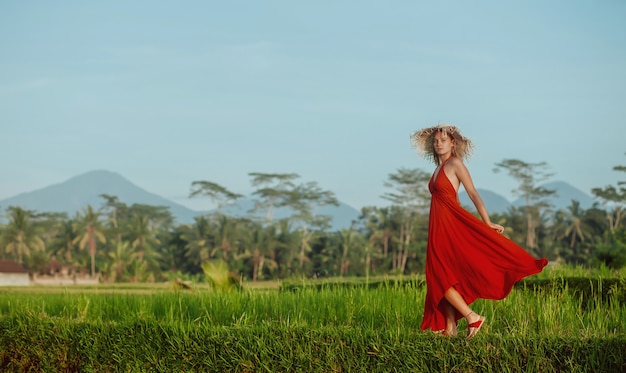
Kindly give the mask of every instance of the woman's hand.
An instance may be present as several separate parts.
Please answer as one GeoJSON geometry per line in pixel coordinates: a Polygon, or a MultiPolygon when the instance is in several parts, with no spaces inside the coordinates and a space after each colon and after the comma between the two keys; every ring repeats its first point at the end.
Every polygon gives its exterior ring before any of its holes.
{"type": "Polygon", "coordinates": [[[504,232],[504,227],[498,224],[492,223],[491,222],[487,224],[497,232],[501,234],[504,232]]]}

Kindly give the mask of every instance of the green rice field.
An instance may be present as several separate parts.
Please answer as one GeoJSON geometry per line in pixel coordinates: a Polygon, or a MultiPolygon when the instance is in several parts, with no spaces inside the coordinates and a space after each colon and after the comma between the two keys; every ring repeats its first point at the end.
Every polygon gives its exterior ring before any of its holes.
{"type": "Polygon", "coordinates": [[[423,276],[367,279],[301,280],[279,283],[244,284],[244,290],[215,292],[203,284],[192,285],[192,290],[180,290],[169,284],[129,284],[88,287],[0,287],[0,370],[14,372],[411,372],[626,372],[626,275],[622,272],[566,267],[553,267],[520,283],[506,299],[499,301],[478,300],[472,307],[488,320],[476,338],[469,340],[464,339],[465,322],[459,324],[460,337],[444,337],[420,330],[425,291],[423,276]]]}

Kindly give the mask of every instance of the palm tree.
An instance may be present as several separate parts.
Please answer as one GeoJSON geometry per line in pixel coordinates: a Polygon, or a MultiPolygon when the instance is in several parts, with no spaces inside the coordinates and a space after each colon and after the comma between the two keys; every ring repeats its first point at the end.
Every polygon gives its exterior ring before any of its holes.
{"type": "Polygon", "coordinates": [[[150,257],[154,257],[156,254],[154,250],[154,245],[161,244],[157,237],[153,233],[151,227],[150,220],[146,215],[134,214],[131,220],[128,234],[131,241],[132,248],[137,249],[137,260],[141,262],[144,260],[145,252],[146,250],[150,252],[150,257]]]}
{"type": "Polygon", "coordinates": [[[186,229],[186,230],[181,236],[182,239],[187,242],[186,247],[188,251],[187,251],[186,255],[194,266],[201,268],[202,263],[209,260],[213,254],[212,249],[213,237],[212,228],[209,220],[203,216],[195,217],[195,223],[186,229]]]}
{"type": "Polygon", "coordinates": [[[274,249],[278,244],[276,225],[270,225],[265,228],[259,223],[253,223],[247,226],[244,245],[246,246],[244,255],[252,259],[252,280],[257,281],[262,275],[264,266],[267,266],[271,269],[277,269],[277,264],[274,249]]]}
{"type": "Polygon", "coordinates": [[[375,270],[374,266],[372,264],[372,259],[378,259],[382,257],[382,254],[369,242],[365,242],[362,248],[362,253],[365,257],[360,258],[364,265],[364,270],[366,278],[369,278],[370,274],[370,271],[375,270]]]}
{"type": "Polygon", "coordinates": [[[299,248],[300,246],[299,259],[299,267],[301,271],[305,263],[310,260],[306,254],[312,251],[311,244],[314,232],[308,229],[306,225],[299,229],[299,235],[300,241],[299,248]]]}
{"type": "Polygon", "coordinates": [[[54,243],[57,248],[55,254],[59,255],[60,254],[68,264],[71,264],[73,260],[73,255],[75,251],[76,245],[75,241],[78,237],[78,233],[76,223],[72,220],[66,220],[60,223],[60,227],[58,232],[54,239],[54,243]]]}
{"type": "Polygon", "coordinates": [[[562,243],[563,251],[566,255],[567,261],[577,263],[585,263],[590,259],[591,245],[590,239],[595,235],[601,235],[601,231],[600,227],[605,224],[601,216],[599,216],[600,210],[596,209],[585,210],[581,208],[578,201],[573,200],[566,210],[560,210],[555,214],[553,227],[554,233],[554,237],[562,243]]]}
{"type": "Polygon", "coordinates": [[[126,205],[120,202],[117,196],[113,196],[106,194],[101,194],[100,197],[104,198],[106,202],[102,209],[104,213],[108,215],[108,222],[113,233],[116,241],[121,241],[121,233],[119,225],[120,218],[124,219],[123,218],[128,209],[126,205]]]}
{"type": "Polygon", "coordinates": [[[565,230],[564,234],[569,237],[569,244],[570,248],[573,248],[577,241],[584,242],[587,235],[584,223],[582,219],[584,215],[585,211],[580,208],[580,202],[576,200],[572,200],[570,206],[568,206],[567,214],[567,218],[570,224],[565,230]]]}
{"type": "Polygon", "coordinates": [[[17,259],[18,263],[23,263],[23,255],[29,255],[35,251],[42,251],[46,248],[43,240],[39,237],[34,226],[30,220],[32,212],[18,207],[12,206],[8,208],[9,212],[9,222],[4,233],[5,251],[14,255],[17,259]]]}
{"type": "Polygon", "coordinates": [[[290,219],[285,218],[277,221],[273,226],[276,227],[276,245],[273,250],[272,256],[276,262],[279,276],[282,277],[288,276],[293,274],[292,269],[294,249],[298,244],[298,233],[292,229],[292,225],[290,219]]]}
{"type": "Polygon", "coordinates": [[[366,251],[368,257],[366,261],[366,272],[376,265],[371,262],[372,258],[376,259],[387,258],[392,246],[394,231],[394,217],[392,214],[392,209],[388,207],[383,208],[373,207],[364,207],[360,217],[367,229],[365,236],[368,241],[366,251]]]}
{"type": "Polygon", "coordinates": [[[340,239],[341,251],[342,255],[340,261],[340,278],[346,273],[349,266],[350,265],[349,256],[350,251],[353,249],[355,242],[355,233],[352,227],[349,229],[343,228],[338,233],[340,239]]]}
{"type": "MultiPolygon", "coordinates": [[[[189,263],[185,258],[186,251],[185,247],[187,243],[183,238],[183,235],[187,226],[180,226],[175,228],[167,238],[162,240],[165,244],[161,246],[159,251],[160,257],[160,267],[169,272],[179,272],[181,271],[190,272],[186,269],[189,263]]],[[[197,271],[201,270],[198,266],[197,271]]]]}
{"type": "Polygon", "coordinates": [[[125,241],[117,241],[115,245],[114,250],[107,253],[107,272],[112,282],[122,281],[127,271],[127,266],[136,258],[137,254],[131,251],[129,243],[125,241]]]}
{"type": "Polygon", "coordinates": [[[134,269],[141,270],[142,274],[154,277],[160,270],[159,262],[160,256],[156,249],[156,245],[158,245],[162,242],[157,238],[153,228],[152,220],[145,215],[140,213],[134,213],[129,225],[129,231],[127,236],[131,242],[132,248],[137,250],[136,258],[140,265],[134,269]]]}
{"type": "Polygon", "coordinates": [[[231,242],[233,238],[233,232],[235,232],[237,227],[237,221],[225,215],[217,214],[215,222],[217,224],[216,231],[215,242],[218,246],[214,248],[213,252],[221,251],[221,256],[224,260],[228,262],[230,254],[231,248],[231,242]]]}
{"type": "Polygon", "coordinates": [[[91,258],[91,276],[95,277],[95,258],[97,247],[97,242],[106,243],[106,238],[103,233],[103,228],[101,223],[99,220],[100,214],[94,211],[90,204],[84,211],[84,215],[79,217],[80,235],[76,238],[74,243],[78,243],[81,250],[87,247],[91,258]]]}
{"type": "Polygon", "coordinates": [[[299,223],[300,227],[299,260],[299,267],[302,271],[305,261],[310,261],[310,259],[306,254],[312,251],[311,244],[315,232],[313,228],[317,227],[319,232],[329,226],[330,216],[316,213],[316,210],[325,206],[338,206],[339,202],[332,191],[323,190],[316,182],[308,182],[299,185],[290,191],[283,205],[291,208],[296,212],[289,218],[293,221],[299,223]]]}
{"type": "Polygon", "coordinates": [[[372,239],[376,242],[380,243],[382,247],[382,254],[384,258],[388,256],[390,242],[392,235],[392,218],[390,213],[389,208],[383,208],[381,209],[377,209],[378,224],[373,230],[372,235],[372,239]]]}

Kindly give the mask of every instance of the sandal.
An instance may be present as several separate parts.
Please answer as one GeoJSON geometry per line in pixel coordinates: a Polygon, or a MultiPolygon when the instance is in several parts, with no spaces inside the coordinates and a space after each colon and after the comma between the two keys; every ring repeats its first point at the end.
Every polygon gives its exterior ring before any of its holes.
{"type": "MultiPolygon", "coordinates": [[[[483,325],[485,321],[485,317],[481,316],[479,316],[479,320],[476,321],[472,323],[469,323],[468,326],[467,339],[474,337],[479,331],[483,325]]],[[[466,317],[470,315],[469,314],[473,313],[473,311],[466,315],[466,317]]]]}

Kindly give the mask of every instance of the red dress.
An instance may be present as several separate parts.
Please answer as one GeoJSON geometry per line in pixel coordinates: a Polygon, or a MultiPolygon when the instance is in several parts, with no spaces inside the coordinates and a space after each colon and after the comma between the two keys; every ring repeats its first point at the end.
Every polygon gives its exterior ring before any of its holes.
{"type": "MultiPolygon", "coordinates": [[[[445,328],[445,310],[443,300],[444,294],[450,287],[454,287],[469,305],[479,298],[498,300],[507,296],[515,283],[527,276],[541,272],[547,264],[547,259],[535,259],[522,248],[509,239],[497,232],[466,210],[460,205],[456,191],[441,166],[437,176],[433,174],[428,186],[431,193],[431,199],[426,264],[426,277],[427,291],[423,318],[421,329],[441,330],[445,328]]],[[[457,320],[464,316],[457,313],[457,320]]]]}

